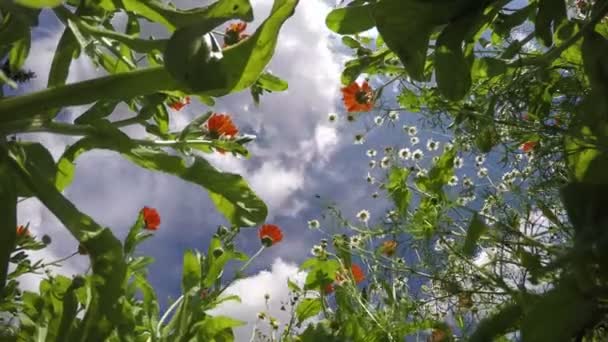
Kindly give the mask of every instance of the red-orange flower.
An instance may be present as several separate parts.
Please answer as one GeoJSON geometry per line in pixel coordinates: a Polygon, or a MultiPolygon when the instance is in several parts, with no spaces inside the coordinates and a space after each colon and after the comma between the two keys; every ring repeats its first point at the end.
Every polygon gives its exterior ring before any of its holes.
{"type": "Polygon", "coordinates": [[[16,233],[17,237],[30,236],[30,234],[29,229],[22,225],[21,225],[16,228],[16,233]]]}
{"type": "Polygon", "coordinates": [[[395,254],[398,244],[396,241],[392,240],[388,240],[383,242],[381,247],[380,249],[381,253],[389,257],[393,256],[395,254]]]}
{"type": "Polygon", "coordinates": [[[261,241],[264,246],[269,247],[279,242],[283,239],[283,235],[281,230],[278,226],[270,224],[265,224],[259,229],[258,234],[261,241]]]}
{"type": "Polygon", "coordinates": [[[232,138],[238,134],[238,130],[232,121],[229,115],[223,114],[213,113],[206,123],[207,128],[209,132],[212,136],[216,138],[223,137],[232,138]]]}
{"type": "Polygon", "coordinates": [[[161,222],[160,217],[156,209],[147,207],[144,207],[142,210],[143,217],[145,224],[144,229],[149,230],[157,230],[161,222]]]}
{"type": "Polygon", "coordinates": [[[332,284],[330,283],[331,284],[326,284],[323,288],[323,292],[326,294],[331,294],[334,290],[334,288],[332,284]]]}
{"type": "Polygon", "coordinates": [[[535,148],[538,143],[539,142],[533,141],[529,141],[524,143],[520,147],[522,151],[526,153],[529,152],[535,148]]]}
{"type": "Polygon", "coordinates": [[[223,48],[228,46],[233,45],[246,38],[250,35],[243,33],[247,27],[247,23],[243,22],[239,22],[231,24],[226,28],[224,38],[224,43],[223,48]]]}
{"type": "Polygon", "coordinates": [[[354,81],[346,87],[344,87],[341,89],[343,96],[343,101],[346,108],[348,112],[359,112],[370,111],[373,106],[373,91],[367,81],[364,81],[361,86],[355,81],[354,81]]]}
{"type": "Polygon", "coordinates": [[[446,332],[442,330],[438,329],[434,329],[432,332],[431,336],[426,340],[429,342],[444,342],[448,341],[448,336],[446,332]]]}
{"type": "Polygon", "coordinates": [[[184,97],[186,98],[179,100],[181,101],[176,101],[169,104],[169,107],[173,109],[174,110],[179,111],[184,107],[189,104],[190,104],[190,97],[188,96],[184,97]]]}

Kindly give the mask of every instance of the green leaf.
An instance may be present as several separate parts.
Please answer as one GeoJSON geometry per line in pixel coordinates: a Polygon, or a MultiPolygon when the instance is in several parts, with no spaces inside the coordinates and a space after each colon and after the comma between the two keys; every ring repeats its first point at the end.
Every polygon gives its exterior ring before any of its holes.
{"type": "Polygon", "coordinates": [[[323,306],[320,298],[305,298],[298,304],[295,310],[297,319],[298,319],[298,324],[300,324],[307,319],[315,316],[321,312],[323,306]]]}
{"type": "Polygon", "coordinates": [[[266,72],[261,74],[257,81],[261,87],[265,89],[270,91],[274,91],[278,92],[288,90],[288,83],[284,80],[276,76],[266,72]]]}
{"type": "Polygon", "coordinates": [[[456,0],[447,2],[439,0],[418,1],[414,0],[384,0],[377,3],[373,12],[377,28],[388,47],[397,54],[412,79],[419,81],[423,81],[428,46],[431,35],[437,26],[447,24],[453,19],[476,9],[480,5],[472,4],[466,0],[456,0]]]}
{"type": "Polygon", "coordinates": [[[407,182],[410,172],[409,168],[403,168],[393,167],[389,173],[388,180],[386,188],[389,193],[390,198],[392,199],[400,214],[404,215],[407,211],[412,195],[407,186],[407,182]]]}
{"type": "Polygon", "coordinates": [[[62,4],[64,0],[15,0],[15,4],[16,3],[20,5],[32,8],[50,8],[58,6],[62,4]]]}
{"type": "Polygon", "coordinates": [[[465,16],[461,17],[447,25],[436,40],[435,61],[436,79],[439,91],[446,97],[451,100],[459,100],[463,98],[471,87],[471,65],[465,57],[463,49],[463,42],[467,36],[472,25],[481,18],[481,12],[472,12],[465,16]]]}
{"type": "Polygon", "coordinates": [[[85,284],[83,277],[75,277],[67,290],[63,295],[62,309],[61,320],[56,333],[56,341],[64,341],[68,340],[71,332],[75,326],[76,316],[78,312],[78,300],[75,292],[85,284]]]}
{"type": "Polygon", "coordinates": [[[503,74],[507,71],[507,67],[506,63],[502,60],[494,58],[488,57],[483,57],[475,60],[473,64],[472,73],[475,79],[487,79],[495,77],[503,74]]]}
{"type": "Polygon", "coordinates": [[[553,31],[556,31],[560,24],[567,19],[567,12],[566,5],[564,0],[539,0],[538,11],[535,22],[535,31],[536,35],[545,46],[551,46],[553,42],[553,31]]]}
{"type": "Polygon", "coordinates": [[[533,3],[519,9],[508,15],[501,13],[498,16],[493,25],[495,33],[502,37],[508,37],[512,29],[518,26],[523,24],[534,12],[536,8],[536,4],[533,3]]]}
{"type": "Polygon", "coordinates": [[[469,340],[471,342],[479,342],[494,341],[497,337],[502,336],[511,331],[516,330],[516,326],[522,314],[522,308],[516,304],[508,304],[497,313],[481,320],[475,331],[471,336],[469,340]]]}
{"type": "Polygon", "coordinates": [[[521,324],[521,335],[522,341],[549,342],[565,342],[569,341],[587,327],[590,321],[594,320],[594,312],[596,307],[594,303],[594,298],[587,295],[583,295],[577,288],[576,281],[567,279],[559,284],[553,289],[543,295],[525,315],[521,324]]]}
{"type": "Polygon", "coordinates": [[[463,246],[462,251],[465,256],[472,257],[474,256],[477,243],[482,235],[489,229],[476,212],[474,213],[468,228],[463,246]]]}
{"type": "Polygon", "coordinates": [[[320,287],[330,283],[335,279],[335,274],[340,268],[340,263],[336,260],[332,259],[326,260],[322,260],[317,258],[307,259],[301,266],[301,269],[308,271],[304,286],[304,290],[315,289],[319,289],[320,287]]]}
{"type": "MultiPolygon", "coordinates": [[[[19,153],[24,159],[28,167],[37,169],[46,181],[55,182],[55,176],[57,173],[57,168],[53,158],[49,151],[40,143],[26,142],[20,142],[12,145],[14,149],[19,151],[19,153]]],[[[32,196],[32,191],[20,179],[16,179],[16,182],[19,196],[24,197],[28,197],[32,196]]]]}
{"type": "Polygon", "coordinates": [[[182,283],[182,292],[186,293],[195,286],[199,286],[202,278],[201,272],[200,255],[192,250],[188,250],[184,253],[183,260],[182,283]]]}
{"type": "Polygon", "coordinates": [[[143,299],[143,303],[144,309],[148,317],[155,319],[158,315],[159,311],[159,306],[154,289],[143,276],[139,275],[134,276],[136,286],[141,290],[142,295],[143,299]]]}
{"type": "Polygon", "coordinates": [[[456,149],[452,149],[445,152],[439,159],[436,164],[432,167],[427,176],[419,177],[416,181],[416,185],[422,190],[435,195],[443,195],[442,189],[444,185],[446,185],[454,174],[454,169],[453,162],[456,155],[456,149]]]}
{"type": "Polygon", "coordinates": [[[219,335],[228,329],[231,332],[233,328],[244,325],[247,323],[225,316],[207,316],[203,321],[198,323],[194,324],[193,328],[197,331],[198,340],[203,341],[227,341],[224,339],[215,339],[217,335],[219,335]]]}
{"type": "Polygon", "coordinates": [[[121,101],[112,101],[114,100],[104,101],[103,100],[95,103],[95,104],[74,120],[74,123],[79,124],[88,124],[92,123],[97,120],[104,118],[112,114],[116,107],[121,101]]]}
{"type": "Polygon", "coordinates": [[[10,256],[15,247],[17,220],[17,188],[15,182],[17,178],[9,164],[10,162],[8,151],[4,145],[0,144],[0,217],[3,217],[0,221],[0,233],[3,237],[0,240],[0,293],[4,293],[7,277],[8,268],[10,256]]]}
{"type": "Polygon", "coordinates": [[[65,84],[68,76],[70,65],[73,59],[77,57],[79,53],[79,43],[69,27],[66,27],[58,43],[52,60],[48,77],[47,88],[65,84]]]}
{"type": "Polygon", "coordinates": [[[342,39],[343,44],[351,48],[356,49],[362,47],[361,43],[360,43],[356,40],[353,38],[349,36],[343,36],[342,39]]]}
{"type": "Polygon", "coordinates": [[[143,214],[139,213],[136,221],[130,228],[124,243],[124,255],[130,255],[133,253],[138,242],[137,236],[141,233],[145,223],[144,221],[143,214]]]}
{"type": "Polygon", "coordinates": [[[31,35],[28,34],[18,41],[14,43],[9,53],[9,63],[11,71],[16,71],[20,69],[23,65],[28,55],[30,50],[31,40],[31,35]]]}
{"type": "Polygon", "coordinates": [[[219,59],[208,59],[210,50],[205,51],[205,45],[199,36],[213,28],[185,28],[180,32],[176,32],[167,46],[166,65],[173,77],[180,82],[193,93],[201,93],[212,96],[219,96],[245,89],[255,83],[273,55],[279,31],[284,22],[293,14],[298,0],[275,0],[271,13],[254,34],[241,42],[222,51],[223,57],[219,59]]]}
{"type": "Polygon", "coordinates": [[[326,24],[329,29],[340,34],[353,34],[369,30],[375,26],[375,22],[372,14],[375,4],[366,4],[364,5],[354,5],[332,10],[326,17],[326,24]]]}
{"type": "Polygon", "coordinates": [[[124,261],[121,244],[112,234],[108,228],[101,227],[88,216],[82,213],[56,189],[53,183],[49,181],[37,168],[33,167],[24,160],[17,149],[12,149],[11,156],[14,170],[25,184],[30,188],[39,199],[59,220],[68,230],[89,252],[93,273],[105,280],[95,285],[95,291],[98,295],[96,299],[95,310],[88,311],[84,318],[86,329],[81,332],[85,336],[89,334],[103,340],[112,332],[112,324],[122,325],[122,316],[115,305],[122,292],[122,287],[126,274],[126,265],[124,261]]]}

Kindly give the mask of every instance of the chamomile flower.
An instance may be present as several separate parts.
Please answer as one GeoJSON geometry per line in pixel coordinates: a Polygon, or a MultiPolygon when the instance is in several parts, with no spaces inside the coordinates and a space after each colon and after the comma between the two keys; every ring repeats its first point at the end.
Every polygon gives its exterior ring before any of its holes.
{"type": "Polygon", "coordinates": [[[400,150],[399,150],[398,154],[400,159],[406,160],[410,159],[411,155],[411,152],[409,148],[404,148],[400,150]]]}
{"type": "Polygon", "coordinates": [[[352,122],[356,121],[354,120],[356,119],[354,114],[350,113],[347,116],[347,121],[352,122]]]}
{"type": "Polygon", "coordinates": [[[363,240],[363,238],[362,237],[358,235],[353,235],[355,236],[350,237],[350,241],[351,247],[359,247],[361,244],[363,240]]]}
{"type": "Polygon", "coordinates": [[[479,165],[483,164],[485,160],[485,156],[481,155],[477,155],[475,158],[476,164],[480,164],[479,165]]]}
{"type": "Polygon", "coordinates": [[[328,116],[328,121],[331,122],[335,122],[337,119],[337,114],[335,113],[329,113],[328,116]]]}
{"type": "Polygon", "coordinates": [[[458,177],[455,175],[451,177],[448,182],[448,185],[452,186],[456,186],[458,183],[458,177]]]}
{"type": "Polygon", "coordinates": [[[368,173],[366,179],[367,183],[372,184],[376,183],[375,182],[375,178],[368,173]]]}
{"type": "Polygon", "coordinates": [[[322,255],[324,251],[324,249],[319,245],[314,245],[311,250],[311,253],[312,255],[317,257],[322,255]]]}
{"type": "Polygon", "coordinates": [[[438,156],[434,156],[432,159],[433,163],[437,163],[439,161],[440,157],[438,156]]]}
{"type": "Polygon", "coordinates": [[[457,169],[462,168],[464,162],[463,158],[456,156],[458,157],[455,157],[453,162],[454,168],[458,168],[457,169]]]}
{"type": "Polygon", "coordinates": [[[369,168],[374,168],[376,165],[376,161],[374,160],[370,160],[368,164],[369,168]]]}
{"type": "Polygon", "coordinates": [[[389,146],[390,147],[385,147],[384,149],[384,153],[387,154],[388,154],[392,153],[393,149],[393,148],[389,146]]]}
{"type": "Polygon", "coordinates": [[[364,209],[364,210],[359,211],[356,216],[361,222],[366,223],[367,223],[370,217],[370,215],[369,211],[364,209]]]}
{"type": "Polygon", "coordinates": [[[412,152],[412,158],[417,161],[421,160],[424,156],[424,154],[422,150],[421,149],[417,149],[412,152]]]}
{"type": "Polygon", "coordinates": [[[507,192],[509,189],[508,185],[505,183],[503,182],[498,185],[497,190],[500,192],[507,192]]]}
{"type": "Polygon", "coordinates": [[[356,134],[354,138],[354,143],[359,145],[364,143],[365,141],[365,136],[362,134],[356,134]]]}
{"type": "Polygon", "coordinates": [[[464,176],[462,180],[462,183],[463,187],[468,188],[473,186],[474,184],[472,180],[469,177],[465,176],[464,176]]]}
{"type": "Polygon", "coordinates": [[[387,156],[386,156],[381,159],[380,166],[381,168],[386,169],[390,166],[390,158],[387,156]]]}
{"type": "Polygon", "coordinates": [[[374,119],[374,121],[375,125],[380,126],[383,124],[384,120],[384,118],[380,116],[376,116],[374,119]]]}
{"type": "Polygon", "coordinates": [[[371,158],[372,157],[376,156],[377,152],[375,149],[369,149],[368,151],[367,149],[366,155],[371,158]]]}
{"type": "Polygon", "coordinates": [[[438,149],[439,147],[439,142],[432,140],[434,139],[429,139],[426,144],[427,149],[430,151],[434,151],[438,149]]]}
{"type": "Polygon", "coordinates": [[[487,176],[488,174],[488,169],[484,167],[483,167],[478,170],[477,175],[479,178],[483,178],[487,176]]]}
{"type": "Polygon", "coordinates": [[[449,142],[444,144],[444,151],[446,152],[451,151],[454,147],[455,146],[451,143],[449,142]]]}
{"type": "Polygon", "coordinates": [[[414,136],[410,138],[410,143],[413,145],[417,145],[419,142],[420,141],[418,137],[414,136]]]}
{"type": "Polygon", "coordinates": [[[411,136],[416,136],[417,134],[417,128],[414,126],[409,126],[407,129],[407,133],[411,136]]]}
{"type": "Polygon", "coordinates": [[[308,227],[311,229],[318,229],[320,226],[320,224],[318,220],[314,219],[312,220],[310,220],[306,223],[308,223],[308,227]]]}
{"type": "Polygon", "coordinates": [[[390,111],[388,114],[388,116],[391,121],[395,121],[399,120],[399,113],[396,111],[390,111]]]}

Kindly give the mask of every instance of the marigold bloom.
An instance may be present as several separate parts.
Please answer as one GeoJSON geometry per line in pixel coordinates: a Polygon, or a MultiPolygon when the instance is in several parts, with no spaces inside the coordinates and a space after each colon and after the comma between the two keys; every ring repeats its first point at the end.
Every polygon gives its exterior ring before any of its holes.
{"type": "Polygon", "coordinates": [[[16,233],[17,237],[30,236],[30,234],[29,229],[22,225],[19,225],[16,229],[16,233]]]}
{"type": "Polygon", "coordinates": [[[238,130],[232,121],[229,115],[223,114],[213,113],[207,121],[206,125],[207,129],[211,135],[215,138],[223,137],[232,138],[238,134],[238,130]]]}
{"type": "Polygon", "coordinates": [[[161,222],[160,217],[156,209],[147,207],[144,207],[142,210],[143,217],[145,224],[144,229],[149,230],[157,230],[161,222]]]}
{"type": "Polygon", "coordinates": [[[278,226],[270,224],[265,224],[259,229],[258,234],[261,241],[264,246],[269,247],[279,242],[283,239],[283,235],[281,230],[278,226]]]}
{"type": "Polygon", "coordinates": [[[243,33],[247,27],[247,23],[243,22],[237,22],[229,25],[226,29],[224,37],[224,43],[223,47],[227,47],[235,44],[250,36],[247,34],[243,33]]]}
{"type": "Polygon", "coordinates": [[[370,111],[373,106],[373,91],[367,81],[364,81],[361,86],[355,81],[354,81],[346,87],[344,87],[341,89],[343,96],[343,101],[346,108],[348,112],[361,112],[370,111]]]}
{"type": "Polygon", "coordinates": [[[525,153],[529,152],[535,148],[538,143],[539,142],[533,141],[529,141],[524,143],[523,143],[520,148],[525,153]]]}
{"type": "Polygon", "coordinates": [[[388,240],[383,242],[381,247],[380,249],[381,253],[389,257],[393,256],[395,254],[398,244],[396,241],[392,240],[388,240]]]}
{"type": "Polygon", "coordinates": [[[173,109],[174,110],[179,111],[184,107],[189,104],[190,104],[190,98],[191,97],[187,96],[186,97],[180,100],[181,101],[176,101],[169,104],[169,107],[173,109]]]}

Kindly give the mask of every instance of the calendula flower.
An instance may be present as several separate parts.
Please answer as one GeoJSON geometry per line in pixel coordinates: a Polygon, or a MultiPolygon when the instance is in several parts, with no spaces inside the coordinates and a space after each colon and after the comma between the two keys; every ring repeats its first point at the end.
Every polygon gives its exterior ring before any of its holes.
{"type": "Polygon", "coordinates": [[[205,124],[206,128],[213,139],[223,137],[228,138],[232,138],[238,134],[238,130],[232,121],[229,115],[223,114],[213,113],[209,118],[205,124]]]}
{"type": "Polygon", "coordinates": [[[362,210],[358,212],[356,216],[360,221],[366,223],[369,219],[370,215],[369,211],[365,210],[362,210]]]}
{"type": "Polygon", "coordinates": [[[535,141],[530,141],[523,143],[520,147],[520,149],[525,153],[531,152],[537,145],[539,143],[535,141]]]}
{"type": "Polygon", "coordinates": [[[278,226],[270,224],[265,224],[258,230],[258,235],[261,241],[264,246],[269,247],[281,241],[283,238],[282,230],[278,226]]]}
{"type": "Polygon", "coordinates": [[[343,101],[346,108],[348,112],[363,112],[370,111],[373,106],[373,91],[367,81],[364,81],[360,86],[355,80],[347,86],[341,89],[343,96],[343,101]]]}
{"type": "MultiPolygon", "coordinates": [[[[351,266],[351,270],[353,278],[356,284],[358,284],[365,280],[365,274],[360,266],[356,264],[352,264],[351,266]]],[[[336,281],[336,282],[340,283],[344,282],[344,277],[342,273],[343,272],[338,272],[335,277],[336,281]]]]}
{"type": "Polygon", "coordinates": [[[19,225],[16,229],[16,234],[18,238],[23,237],[29,237],[30,235],[29,229],[26,227],[22,225],[19,225]]]}
{"type": "Polygon", "coordinates": [[[395,254],[398,243],[394,240],[388,240],[383,242],[381,247],[380,248],[380,252],[386,256],[389,257],[393,256],[395,254]]]}
{"type": "Polygon", "coordinates": [[[224,39],[224,43],[223,48],[228,46],[233,45],[246,38],[250,35],[243,33],[247,27],[247,23],[243,22],[238,22],[229,25],[225,31],[224,39]]]}
{"type": "Polygon", "coordinates": [[[184,107],[189,104],[190,104],[190,99],[189,95],[178,101],[176,101],[169,103],[169,107],[174,110],[179,111],[184,107]]]}
{"type": "Polygon", "coordinates": [[[144,229],[149,230],[157,230],[161,222],[160,217],[156,209],[147,207],[144,207],[141,212],[142,212],[143,217],[145,225],[144,224],[144,229]]]}

